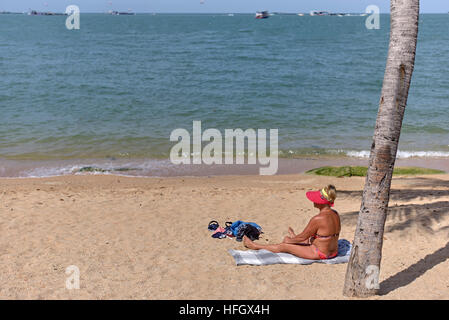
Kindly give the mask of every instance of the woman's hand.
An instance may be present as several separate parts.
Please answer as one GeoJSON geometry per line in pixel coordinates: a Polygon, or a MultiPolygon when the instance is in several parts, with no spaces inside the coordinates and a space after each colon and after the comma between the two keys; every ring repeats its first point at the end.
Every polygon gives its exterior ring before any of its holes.
{"type": "Polygon", "coordinates": [[[284,238],[283,243],[288,244],[295,244],[295,242],[292,238],[292,237],[287,236],[285,237],[284,238]]]}
{"type": "Polygon", "coordinates": [[[294,237],[297,235],[295,234],[293,229],[290,227],[288,229],[289,236],[293,238],[294,237]]]}

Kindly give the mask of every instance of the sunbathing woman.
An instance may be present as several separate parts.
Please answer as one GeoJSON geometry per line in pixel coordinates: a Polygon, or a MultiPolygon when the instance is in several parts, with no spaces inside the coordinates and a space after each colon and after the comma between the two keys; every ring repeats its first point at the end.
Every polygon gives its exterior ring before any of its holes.
{"type": "Polygon", "coordinates": [[[245,246],[250,249],[265,249],[277,253],[283,252],[292,254],[301,258],[317,260],[320,259],[328,259],[336,257],[338,253],[338,239],[341,228],[339,215],[335,210],[331,209],[336,198],[336,190],[333,185],[330,185],[318,191],[311,191],[306,193],[307,198],[314,203],[314,207],[320,210],[319,214],[311,218],[307,226],[302,233],[295,234],[292,228],[288,229],[289,236],[285,237],[283,242],[279,244],[269,245],[265,245],[257,244],[245,236],[243,239],[245,246]]]}

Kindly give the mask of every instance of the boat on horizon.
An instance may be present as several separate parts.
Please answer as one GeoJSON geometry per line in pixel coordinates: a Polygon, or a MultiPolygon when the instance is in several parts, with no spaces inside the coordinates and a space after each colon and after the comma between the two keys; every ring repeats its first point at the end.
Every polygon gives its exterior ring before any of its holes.
{"type": "Polygon", "coordinates": [[[32,10],[28,12],[28,15],[33,16],[58,16],[67,15],[67,13],[62,13],[44,12],[39,12],[35,10],[32,10]]]}
{"type": "Polygon", "coordinates": [[[328,16],[331,14],[327,11],[311,11],[310,14],[310,16],[328,16]]]}
{"type": "Polygon", "coordinates": [[[130,12],[125,12],[113,11],[109,11],[108,14],[113,15],[136,15],[136,13],[130,12]]]}
{"type": "Polygon", "coordinates": [[[257,12],[255,18],[258,19],[264,19],[269,18],[270,15],[268,11],[260,11],[262,12],[257,12]]]}
{"type": "Polygon", "coordinates": [[[15,15],[22,14],[24,13],[14,12],[4,11],[0,11],[0,15],[15,15]]]}

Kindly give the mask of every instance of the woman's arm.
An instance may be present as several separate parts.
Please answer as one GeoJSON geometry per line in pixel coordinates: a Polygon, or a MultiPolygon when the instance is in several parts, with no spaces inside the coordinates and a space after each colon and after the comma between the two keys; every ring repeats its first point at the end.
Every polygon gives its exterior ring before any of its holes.
{"type": "Polygon", "coordinates": [[[313,217],[309,222],[304,231],[297,235],[293,237],[286,237],[286,239],[285,243],[294,244],[298,244],[303,243],[311,237],[316,234],[316,233],[318,229],[318,223],[319,217],[313,217]]]}

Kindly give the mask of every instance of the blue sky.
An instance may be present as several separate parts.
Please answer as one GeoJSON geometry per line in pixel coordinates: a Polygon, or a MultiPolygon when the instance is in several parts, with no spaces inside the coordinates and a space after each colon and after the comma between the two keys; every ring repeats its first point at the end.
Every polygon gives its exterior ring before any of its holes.
{"type": "MultiPolygon", "coordinates": [[[[104,12],[110,10],[116,10],[125,11],[130,9],[135,12],[234,12],[248,12],[252,13],[259,10],[264,10],[286,12],[308,12],[312,10],[326,10],[334,12],[364,12],[367,5],[376,5],[380,7],[382,13],[389,13],[389,0],[1,0],[0,5],[0,11],[14,11],[21,12],[28,11],[29,8],[42,11],[50,11],[63,12],[68,5],[74,4],[80,7],[81,12],[104,12]]],[[[426,13],[445,13],[449,12],[449,0],[421,0],[421,12],[426,13]]]]}

